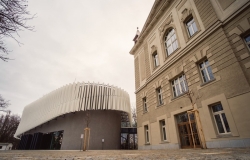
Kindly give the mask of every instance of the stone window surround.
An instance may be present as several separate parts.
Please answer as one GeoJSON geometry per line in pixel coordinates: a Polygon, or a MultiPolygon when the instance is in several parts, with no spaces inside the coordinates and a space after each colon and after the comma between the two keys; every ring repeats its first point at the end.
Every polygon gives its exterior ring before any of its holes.
{"type": "MultiPolygon", "coordinates": [[[[238,35],[233,39],[231,41],[232,45],[233,44],[241,40],[243,40],[244,41],[243,36],[247,36],[246,35],[250,29],[250,17],[249,17],[247,18],[246,18],[240,21],[237,26],[232,29],[232,30],[228,32],[228,35],[229,37],[233,35],[234,34],[238,35]]],[[[241,50],[246,47],[248,48],[245,43],[245,41],[244,44],[238,46],[237,45],[235,49],[236,51],[237,52],[241,50]]],[[[240,55],[240,57],[242,60],[249,57],[250,56],[249,49],[248,52],[244,53],[245,54],[240,55]]],[[[250,69],[250,62],[247,62],[244,64],[246,69],[250,69]]]]}
{"type": "Polygon", "coordinates": [[[155,96],[154,95],[155,100],[154,103],[156,104],[155,109],[156,109],[164,105],[165,104],[166,104],[165,100],[164,99],[165,97],[163,93],[164,93],[163,84],[163,79],[157,81],[152,85],[154,86],[152,86],[155,91],[155,96]],[[159,88],[161,88],[162,102],[162,103],[163,104],[159,105],[157,92],[156,90],[159,88]]]}
{"type": "Polygon", "coordinates": [[[144,107],[143,104],[144,106],[143,101],[143,97],[144,99],[145,97],[147,101],[147,92],[145,91],[143,91],[140,95],[141,100],[142,104],[141,102],[142,106],[141,112],[142,110],[141,115],[145,114],[149,112],[149,108],[148,103],[149,105],[148,100],[147,103],[147,112],[144,111],[144,107]]]}
{"type": "Polygon", "coordinates": [[[173,24],[173,20],[174,21],[171,14],[170,14],[159,28],[160,36],[160,40],[162,51],[163,57],[165,57],[165,58],[164,62],[165,61],[170,57],[176,53],[180,48],[179,37],[178,35],[176,26],[173,24]],[[176,38],[178,46],[176,50],[174,51],[168,56],[165,45],[165,37],[168,32],[170,29],[174,29],[175,30],[176,38]]]}
{"type": "Polygon", "coordinates": [[[188,90],[188,86],[187,79],[183,71],[182,72],[175,76],[171,79],[169,81],[170,86],[172,95],[172,97],[171,101],[175,99],[184,95],[185,95],[185,94],[188,90]],[[187,90],[184,92],[183,92],[180,94],[176,96],[174,96],[174,92],[172,82],[177,79],[179,79],[180,76],[183,76],[183,74],[186,82],[186,86],[187,90]]]}
{"type": "Polygon", "coordinates": [[[186,42],[187,42],[201,31],[201,29],[196,16],[193,10],[192,9],[188,9],[186,8],[182,11],[181,26],[181,27],[183,31],[183,35],[186,42]],[[198,31],[196,31],[191,37],[186,26],[186,23],[192,18],[193,18],[196,25],[198,31]]]}
{"type": "Polygon", "coordinates": [[[159,144],[168,143],[170,142],[170,136],[169,138],[170,132],[169,133],[170,129],[170,128],[168,120],[168,116],[165,114],[157,117],[156,116],[157,122],[159,125],[158,124],[158,129],[160,132],[159,137],[162,137],[160,122],[160,121],[164,120],[165,122],[166,135],[166,139],[164,142],[162,138],[160,138],[160,141],[158,141],[159,144]]]}
{"type": "MultiPolygon", "coordinates": [[[[224,138],[225,136],[228,137],[238,137],[239,135],[236,125],[234,121],[233,115],[232,115],[230,107],[225,95],[224,94],[220,94],[205,100],[201,101],[201,107],[199,107],[202,111],[199,112],[202,113],[208,113],[209,116],[203,117],[205,118],[204,121],[206,121],[206,128],[204,125],[203,128],[205,130],[208,128],[212,128],[214,129],[210,130],[204,132],[207,133],[210,135],[211,139],[224,138]],[[224,113],[226,114],[227,120],[229,124],[231,132],[231,134],[228,134],[224,136],[218,133],[211,108],[210,109],[211,105],[216,104],[216,103],[220,103],[223,107],[224,113]]],[[[203,124],[204,124],[204,122],[200,122],[203,124]]],[[[201,114],[200,116],[202,116],[201,114]]]]}
{"type": "Polygon", "coordinates": [[[151,57],[150,55],[151,60],[149,60],[153,63],[151,63],[153,67],[151,68],[153,68],[152,72],[154,72],[158,67],[159,69],[160,63],[160,58],[159,60],[160,57],[158,51],[157,53],[157,48],[154,44],[151,48],[151,55],[150,53],[151,57]],[[153,55],[155,54],[158,54],[158,66],[155,66],[154,61],[153,55]]]}
{"type": "Polygon", "coordinates": [[[144,145],[150,145],[151,139],[151,135],[150,130],[151,132],[151,127],[149,121],[146,121],[142,123],[143,131],[144,135],[143,133],[144,137],[144,145]],[[148,131],[149,135],[148,139],[149,137],[149,143],[146,143],[146,139],[145,130],[145,126],[148,126],[148,131]]]}
{"type": "MultiPolygon", "coordinates": [[[[222,121],[223,128],[225,132],[226,133],[219,133],[219,129],[215,119],[215,115],[220,115],[220,118],[222,118],[221,115],[223,112],[225,115],[225,117],[227,117],[225,111],[224,113],[224,108],[222,111],[214,112],[213,113],[212,107],[219,104],[223,107],[221,103],[219,102],[209,105],[211,111],[210,111],[213,117],[214,122],[213,122],[216,127],[215,127],[217,130],[216,129],[217,133],[218,136],[223,135],[231,135],[231,131],[229,132],[227,132],[225,126],[224,121],[222,121]]],[[[229,124],[229,128],[230,130],[230,126],[229,124]]]]}

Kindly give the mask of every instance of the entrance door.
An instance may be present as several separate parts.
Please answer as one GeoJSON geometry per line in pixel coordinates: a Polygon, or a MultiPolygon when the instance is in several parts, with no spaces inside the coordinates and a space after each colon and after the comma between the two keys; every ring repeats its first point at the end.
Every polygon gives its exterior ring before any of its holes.
{"type": "Polygon", "coordinates": [[[179,133],[181,145],[181,148],[201,148],[198,132],[196,127],[196,123],[194,118],[194,114],[192,113],[182,113],[184,114],[177,115],[177,120],[179,133]]]}

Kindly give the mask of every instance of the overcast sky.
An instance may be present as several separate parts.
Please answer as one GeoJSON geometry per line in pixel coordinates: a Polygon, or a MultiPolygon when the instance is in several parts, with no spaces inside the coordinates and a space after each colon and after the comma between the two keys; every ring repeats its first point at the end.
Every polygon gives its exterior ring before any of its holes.
{"type": "Polygon", "coordinates": [[[129,93],[130,97],[131,103],[135,105],[134,64],[134,58],[129,53],[134,44],[132,40],[135,35],[137,26],[141,30],[155,0],[70,0],[30,0],[28,9],[32,14],[36,14],[36,18],[32,20],[28,21],[28,25],[35,26],[35,32],[27,31],[19,32],[20,36],[18,40],[24,44],[20,46],[13,40],[8,38],[5,42],[8,49],[12,51],[8,57],[15,59],[8,62],[0,61],[0,94],[11,103],[9,108],[13,113],[21,115],[24,107],[34,101],[46,94],[69,83],[78,82],[96,82],[114,85],[120,87],[129,93]]]}

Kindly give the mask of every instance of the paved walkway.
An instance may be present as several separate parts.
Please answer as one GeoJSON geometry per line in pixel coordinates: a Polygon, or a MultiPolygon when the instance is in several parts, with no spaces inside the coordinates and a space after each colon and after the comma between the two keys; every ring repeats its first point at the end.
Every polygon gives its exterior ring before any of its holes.
{"type": "Polygon", "coordinates": [[[34,151],[26,150],[24,151],[20,150],[4,151],[0,151],[0,160],[104,160],[102,159],[109,160],[132,160],[136,159],[141,160],[188,160],[221,160],[219,159],[228,160],[250,160],[250,148],[228,148],[224,149],[205,149],[207,150],[199,149],[191,149],[169,150],[93,150],[84,152],[80,151],[52,151],[32,150],[34,151]]]}

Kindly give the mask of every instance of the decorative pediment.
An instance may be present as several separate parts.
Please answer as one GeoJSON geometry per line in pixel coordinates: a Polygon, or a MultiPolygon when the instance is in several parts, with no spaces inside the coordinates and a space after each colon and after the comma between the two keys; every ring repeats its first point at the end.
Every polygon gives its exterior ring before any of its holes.
{"type": "Polygon", "coordinates": [[[151,48],[151,54],[155,52],[156,50],[157,52],[157,48],[154,44],[151,48]]]}
{"type": "Polygon", "coordinates": [[[153,88],[156,88],[154,89],[161,87],[163,82],[163,80],[158,80],[160,81],[156,81],[153,86],[153,88]]]}
{"type": "Polygon", "coordinates": [[[185,21],[187,17],[191,15],[192,14],[192,10],[190,9],[185,8],[182,12],[182,14],[181,21],[185,21]]]}
{"type": "Polygon", "coordinates": [[[147,92],[145,91],[143,91],[140,96],[142,97],[140,98],[143,98],[147,96],[147,92]]]}
{"type": "Polygon", "coordinates": [[[173,19],[171,14],[170,17],[169,15],[160,27],[159,30],[161,35],[164,34],[164,33],[168,27],[168,25],[170,25],[172,21],[173,23],[173,19]]]}

